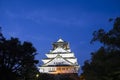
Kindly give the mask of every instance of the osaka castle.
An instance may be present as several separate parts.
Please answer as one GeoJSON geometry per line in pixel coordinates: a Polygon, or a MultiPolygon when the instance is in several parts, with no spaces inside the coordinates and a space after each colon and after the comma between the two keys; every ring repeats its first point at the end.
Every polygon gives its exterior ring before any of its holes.
{"type": "Polygon", "coordinates": [[[43,65],[39,67],[37,68],[39,68],[39,72],[42,73],[54,74],[58,74],[73,73],[78,73],[79,68],[80,66],[78,65],[77,58],[75,58],[75,56],[73,52],[71,50],[68,42],[65,41],[60,38],[58,41],[53,43],[52,46],[53,44],[53,49],[52,49],[46,54],[44,54],[48,57],[43,59],[42,58],[43,64],[43,65]]]}

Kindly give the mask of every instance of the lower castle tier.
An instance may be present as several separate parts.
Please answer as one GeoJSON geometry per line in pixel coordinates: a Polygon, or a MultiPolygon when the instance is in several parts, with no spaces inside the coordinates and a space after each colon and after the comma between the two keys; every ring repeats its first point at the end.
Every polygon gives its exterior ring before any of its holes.
{"type": "Polygon", "coordinates": [[[48,57],[42,60],[44,64],[41,66],[37,68],[39,68],[39,72],[41,73],[56,74],[71,73],[78,73],[79,68],[80,66],[78,65],[77,58],[76,59],[73,52],[71,52],[70,46],[69,48],[69,43],[65,41],[64,41],[61,39],[57,40],[59,41],[53,43],[53,48],[54,49],[50,50],[50,52],[45,55],[48,57]]]}

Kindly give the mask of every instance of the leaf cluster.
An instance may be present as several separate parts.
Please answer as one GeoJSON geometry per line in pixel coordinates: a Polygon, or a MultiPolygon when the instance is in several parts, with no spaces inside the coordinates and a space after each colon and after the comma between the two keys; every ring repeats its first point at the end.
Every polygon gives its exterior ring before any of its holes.
{"type": "Polygon", "coordinates": [[[3,34],[0,31],[0,79],[3,80],[15,80],[19,79],[21,80],[23,79],[28,80],[26,79],[30,80],[33,77],[31,76],[35,76],[37,74],[34,72],[37,72],[36,64],[38,63],[38,60],[35,60],[36,50],[33,46],[32,43],[28,42],[20,42],[18,38],[15,38],[11,37],[11,39],[8,39],[4,38],[3,34]],[[32,74],[35,73],[34,75],[32,74]],[[28,79],[29,77],[30,79],[28,79]],[[28,75],[30,76],[27,76],[28,75]]]}
{"type": "Polygon", "coordinates": [[[89,60],[85,61],[85,63],[83,67],[82,66],[83,71],[82,75],[86,76],[85,77],[85,80],[120,80],[120,17],[117,17],[114,21],[113,28],[107,32],[103,29],[99,29],[99,30],[94,32],[93,35],[92,43],[93,42],[98,41],[104,45],[102,46],[98,49],[98,51],[92,53],[91,60],[89,60]]]}

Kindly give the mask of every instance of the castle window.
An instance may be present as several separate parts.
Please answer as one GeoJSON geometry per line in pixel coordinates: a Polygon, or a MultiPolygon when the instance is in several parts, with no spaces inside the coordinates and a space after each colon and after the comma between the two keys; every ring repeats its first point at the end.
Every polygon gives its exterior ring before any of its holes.
{"type": "Polygon", "coordinates": [[[58,68],[58,70],[61,70],[61,68],[58,68]]]}
{"type": "Polygon", "coordinates": [[[65,68],[62,68],[62,70],[65,70],[65,68]]]}
{"type": "Polygon", "coordinates": [[[68,70],[68,68],[65,69],[68,70]]]}

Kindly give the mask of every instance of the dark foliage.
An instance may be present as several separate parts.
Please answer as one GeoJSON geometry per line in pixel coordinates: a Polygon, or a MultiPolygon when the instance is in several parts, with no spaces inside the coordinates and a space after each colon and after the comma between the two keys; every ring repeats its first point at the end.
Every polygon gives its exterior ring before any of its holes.
{"type": "Polygon", "coordinates": [[[4,38],[3,34],[2,34],[0,30],[0,80],[33,80],[33,77],[34,79],[37,72],[36,63],[37,65],[38,61],[34,59],[34,58],[36,54],[36,50],[30,42],[25,42],[21,43],[18,38],[14,38],[8,39],[4,38]]]}
{"type": "Polygon", "coordinates": [[[79,80],[79,78],[77,74],[54,74],[56,75],[52,74],[39,74],[40,76],[39,75],[38,80],[79,80]]]}
{"type": "Polygon", "coordinates": [[[102,43],[104,45],[97,51],[92,53],[92,57],[91,60],[87,60],[82,68],[83,70],[83,75],[84,75],[86,80],[120,80],[120,17],[117,17],[114,21],[113,28],[109,31],[107,32],[102,29],[98,29],[100,30],[94,32],[93,35],[92,43],[93,42],[98,41],[102,43]]]}

